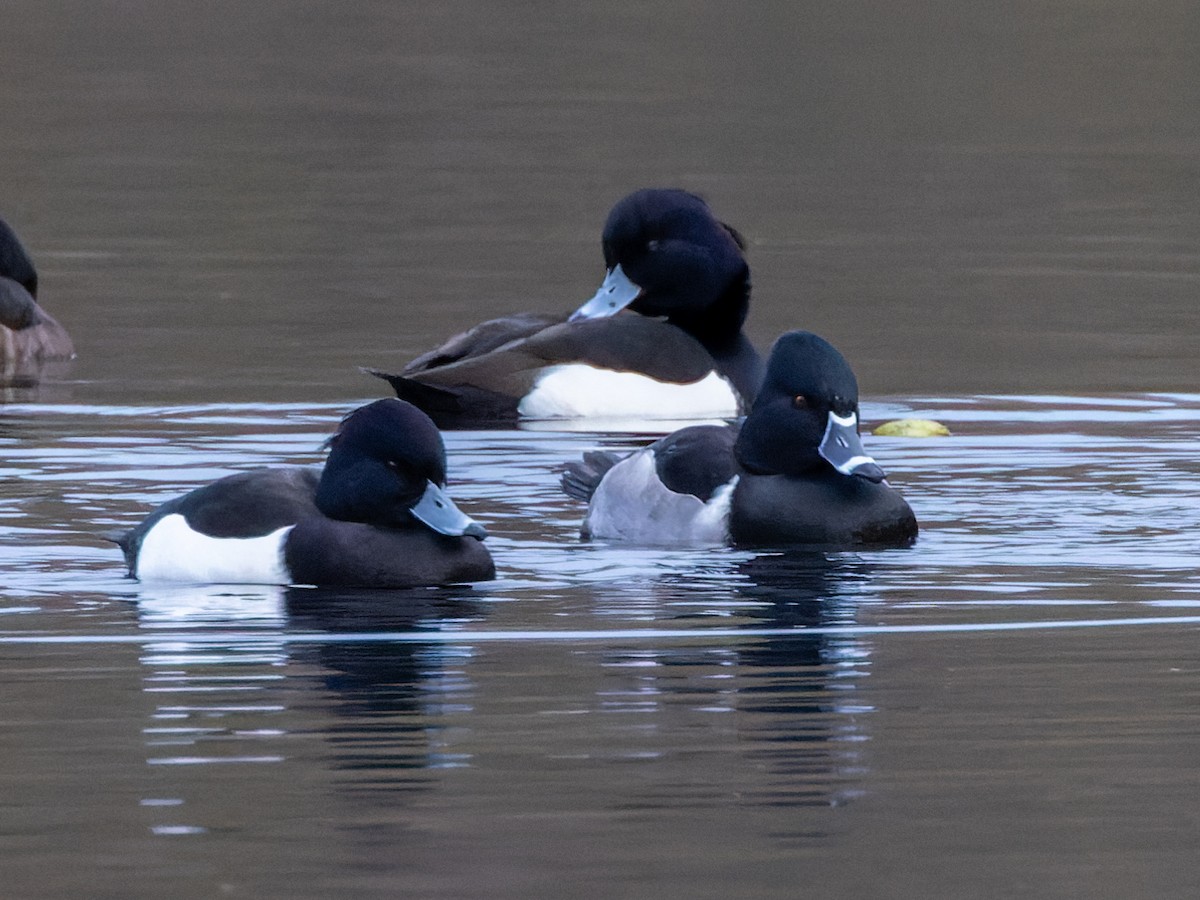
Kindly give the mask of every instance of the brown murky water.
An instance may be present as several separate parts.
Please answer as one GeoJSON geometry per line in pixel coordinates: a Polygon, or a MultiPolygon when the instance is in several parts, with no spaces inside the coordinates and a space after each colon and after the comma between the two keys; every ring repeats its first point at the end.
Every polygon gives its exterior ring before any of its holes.
{"type": "Polygon", "coordinates": [[[0,6],[0,208],[39,262],[44,304],[73,331],[80,359],[0,405],[0,880],[4,897],[797,897],[1196,897],[1200,471],[1199,246],[1200,230],[1200,16],[1188,3],[616,4],[574,11],[543,4],[11,2],[0,6]],[[341,412],[380,391],[355,366],[393,365],[493,311],[566,309],[592,293],[601,275],[598,228],[615,198],[644,184],[693,188],[750,239],[755,288],[750,334],[762,346],[792,326],[820,331],[845,351],[858,372],[871,422],[912,413],[946,420],[954,438],[869,442],[921,517],[924,535],[913,550],[825,555],[640,551],[575,541],[581,511],[556,490],[554,467],[596,444],[634,446],[638,435],[467,432],[448,437],[456,498],[490,527],[501,578],[481,588],[374,596],[249,589],[152,590],[121,579],[117,555],[97,537],[187,487],[253,464],[310,461],[341,412]]]}

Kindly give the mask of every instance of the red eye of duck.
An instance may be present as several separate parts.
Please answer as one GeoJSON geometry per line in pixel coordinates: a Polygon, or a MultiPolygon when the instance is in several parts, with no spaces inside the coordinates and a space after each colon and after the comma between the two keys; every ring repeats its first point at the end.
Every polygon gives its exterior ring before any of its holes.
{"type": "Polygon", "coordinates": [[[800,410],[806,409],[810,406],[808,398],[803,395],[796,395],[792,401],[793,408],[800,410]]]}

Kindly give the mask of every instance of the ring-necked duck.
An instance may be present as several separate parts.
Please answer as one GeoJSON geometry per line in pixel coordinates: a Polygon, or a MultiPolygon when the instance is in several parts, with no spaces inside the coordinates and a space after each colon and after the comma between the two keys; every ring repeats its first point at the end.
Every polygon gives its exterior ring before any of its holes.
{"type": "Polygon", "coordinates": [[[65,329],[36,302],[37,274],[31,259],[12,229],[4,220],[0,218],[0,373],[5,377],[26,374],[26,369],[44,361],[68,359],[74,355],[74,347],[65,329]]]}
{"type": "Polygon", "coordinates": [[[610,212],[601,237],[607,274],[597,294],[564,322],[561,317],[525,314],[485,322],[409,363],[398,376],[366,369],[390,382],[400,396],[427,411],[441,427],[472,427],[516,422],[520,419],[623,417],[666,419],[737,416],[750,407],[762,378],[762,361],[741,330],[749,306],[750,282],[741,239],[733,229],[717,220],[701,198],[680,190],[644,189],[623,198],[610,212]],[[614,315],[626,308],[641,315],[614,315]]]}
{"type": "Polygon", "coordinates": [[[590,503],[583,527],[584,537],[658,543],[733,543],[737,545],[809,544],[816,545],[906,544],[917,536],[917,520],[904,498],[884,481],[884,472],[864,450],[858,432],[858,390],[855,376],[843,356],[822,338],[807,332],[791,332],[778,339],[769,358],[766,379],[751,411],[740,426],[690,426],[623,458],[604,452],[587,453],[582,463],[571,463],[562,479],[565,492],[590,503]]]}
{"type": "Polygon", "coordinates": [[[416,408],[395,398],[369,404],[348,414],[329,441],[330,451],[322,471],[307,467],[263,468],[228,476],[162,505],[137,527],[115,539],[123,549],[131,578],[203,583],[313,584],[392,588],[480,581],[494,578],[494,564],[482,542],[485,529],[461,512],[445,493],[445,447],[434,423],[416,408]]]}

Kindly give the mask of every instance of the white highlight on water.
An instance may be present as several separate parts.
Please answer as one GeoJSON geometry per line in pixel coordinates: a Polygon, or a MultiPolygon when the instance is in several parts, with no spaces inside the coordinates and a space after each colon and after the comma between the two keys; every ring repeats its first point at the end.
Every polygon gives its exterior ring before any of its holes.
{"type": "MultiPolygon", "coordinates": [[[[924,625],[850,625],[780,628],[615,629],[595,630],[388,632],[341,633],[223,632],[208,631],[193,633],[170,632],[117,635],[0,635],[0,646],[22,644],[67,645],[77,644],[152,645],[163,643],[203,646],[264,642],[295,645],[379,643],[466,645],[494,642],[598,642],[652,640],[682,640],[697,642],[714,639],[735,639],[763,637],[850,636],[996,632],[1176,625],[1200,625],[1200,615],[983,623],[936,623],[924,625]]],[[[219,711],[280,710],[280,706],[204,707],[219,711]]]]}

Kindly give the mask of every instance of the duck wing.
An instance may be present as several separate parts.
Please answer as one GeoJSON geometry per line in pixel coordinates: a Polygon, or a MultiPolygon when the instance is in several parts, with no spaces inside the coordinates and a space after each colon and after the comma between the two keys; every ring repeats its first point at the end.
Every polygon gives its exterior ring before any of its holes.
{"type": "Polygon", "coordinates": [[[42,321],[41,311],[33,297],[21,283],[0,275],[0,324],[15,331],[31,327],[42,321]]]}
{"type": "Polygon", "coordinates": [[[707,503],[718,489],[727,484],[740,472],[733,452],[738,430],[737,426],[701,425],[680,429],[652,445],[658,477],[664,486],[675,493],[692,495],[707,503]]]}
{"type": "Polygon", "coordinates": [[[565,317],[559,315],[532,313],[520,313],[487,321],[450,338],[440,346],[417,357],[404,366],[400,374],[404,376],[410,376],[461,361],[482,356],[512,342],[527,338],[553,325],[563,322],[565,317]]]}
{"type": "Polygon", "coordinates": [[[43,363],[56,360],[67,360],[74,356],[74,346],[65,329],[39,305],[24,285],[15,280],[0,275],[0,328],[7,330],[0,338],[0,384],[18,384],[29,380],[35,383],[39,379],[43,363]]]}
{"type": "Polygon", "coordinates": [[[399,397],[426,411],[440,428],[470,426],[518,419],[517,404],[528,393],[549,366],[580,364],[616,371],[641,373],[659,381],[688,384],[701,380],[715,368],[712,357],[698,341],[679,328],[662,321],[631,314],[599,319],[560,323],[538,330],[526,338],[509,341],[481,355],[465,356],[453,362],[408,374],[395,375],[371,369],[363,370],[390,382],[399,397]]]}
{"type": "Polygon", "coordinates": [[[314,499],[320,475],[317,469],[305,467],[261,468],[231,475],[184,495],[173,512],[182,514],[193,529],[217,538],[242,538],[259,536],[295,523],[306,516],[319,515],[314,499]]]}
{"type": "MultiPolygon", "coordinates": [[[[706,504],[718,489],[730,482],[740,471],[734,456],[733,449],[737,434],[737,426],[701,425],[683,428],[657,441],[641,452],[652,454],[658,481],[667,489],[677,494],[692,495],[706,504]]],[[[583,454],[582,460],[566,463],[561,479],[562,490],[569,496],[588,503],[609,471],[633,454],[622,455],[607,451],[588,451],[583,454]]]]}
{"type": "Polygon", "coordinates": [[[625,457],[610,451],[588,451],[583,454],[582,460],[569,462],[565,465],[561,478],[561,487],[568,496],[584,502],[588,502],[609,470],[625,457]]]}

